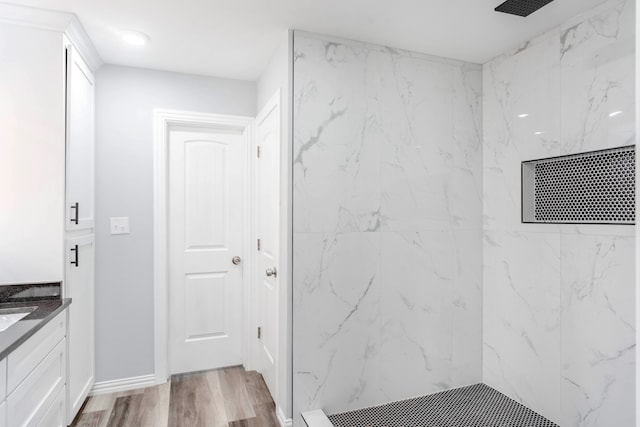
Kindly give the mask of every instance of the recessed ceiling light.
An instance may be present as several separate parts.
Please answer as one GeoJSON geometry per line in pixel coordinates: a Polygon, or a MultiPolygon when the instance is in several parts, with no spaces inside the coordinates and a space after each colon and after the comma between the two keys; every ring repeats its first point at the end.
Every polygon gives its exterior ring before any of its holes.
{"type": "Polygon", "coordinates": [[[527,113],[522,113],[524,114],[520,114],[516,117],[520,118],[524,118],[529,116],[529,114],[527,113]]]}
{"type": "Polygon", "coordinates": [[[614,117],[623,113],[623,111],[615,111],[611,113],[610,112],[609,117],[614,117]]]}
{"type": "Polygon", "coordinates": [[[122,33],[122,40],[128,44],[134,46],[144,46],[148,42],[149,38],[148,36],[142,33],[133,31],[127,31],[122,33]]]}
{"type": "Polygon", "coordinates": [[[541,135],[545,133],[542,131],[538,131],[533,133],[536,135],[541,135]]]}

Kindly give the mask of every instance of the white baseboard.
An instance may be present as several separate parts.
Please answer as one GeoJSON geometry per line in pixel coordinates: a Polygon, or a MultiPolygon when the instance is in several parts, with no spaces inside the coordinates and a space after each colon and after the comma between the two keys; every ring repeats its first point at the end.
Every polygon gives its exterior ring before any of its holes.
{"type": "Polygon", "coordinates": [[[276,415],[281,427],[292,427],[293,423],[291,418],[286,418],[282,409],[278,406],[276,409],[276,415]]]}
{"type": "Polygon", "coordinates": [[[151,374],[152,375],[147,375],[100,382],[95,383],[90,393],[92,396],[117,392],[128,391],[130,390],[148,387],[156,385],[156,380],[155,375],[151,374]]]}

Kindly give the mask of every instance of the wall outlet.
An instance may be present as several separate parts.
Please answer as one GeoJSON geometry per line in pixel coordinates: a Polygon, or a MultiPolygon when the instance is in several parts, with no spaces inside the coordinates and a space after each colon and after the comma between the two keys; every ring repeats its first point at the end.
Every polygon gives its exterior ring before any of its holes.
{"type": "Polygon", "coordinates": [[[125,234],[129,234],[129,217],[110,217],[110,234],[113,235],[125,234]]]}

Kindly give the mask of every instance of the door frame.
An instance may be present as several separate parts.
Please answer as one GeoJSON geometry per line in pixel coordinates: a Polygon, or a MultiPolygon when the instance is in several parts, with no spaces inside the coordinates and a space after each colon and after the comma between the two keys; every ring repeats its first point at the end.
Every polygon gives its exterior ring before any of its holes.
{"type": "Polygon", "coordinates": [[[242,134],[243,216],[243,236],[242,271],[243,275],[242,356],[244,366],[250,370],[253,366],[253,348],[251,337],[251,302],[253,298],[253,261],[254,251],[250,250],[252,237],[255,231],[252,222],[254,211],[254,174],[251,165],[252,157],[250,153],[253,146],[254,134],[254,117],[226,115],[155,108],[154,113],[153,162],[154,196],[154,364],[155,384],[164,384],[169,378],[168,352],[169,316],[168,280],[169,276],[168,233],[168,157],[169,129],[174,126],[185,126],[198,128],[229,131],[236,131],[242,134]]]}

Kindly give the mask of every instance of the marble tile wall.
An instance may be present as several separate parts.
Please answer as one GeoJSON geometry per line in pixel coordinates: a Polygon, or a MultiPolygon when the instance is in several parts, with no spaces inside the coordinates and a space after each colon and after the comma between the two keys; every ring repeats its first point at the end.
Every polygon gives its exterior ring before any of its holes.
{"type": "Polygon", "coordinates": [[[489,62],[483,66],[483,306],[483,381],[565,427],[634,426],[635,322],[634,301],[634,226],[618,226],[521,224],[520,219],[520,161],[634,144],[634,123],[634,0],[609,2],[489,62]]]}
{"type": "Polygon", "coordinates": [[[319,408],[334,413],[481,382],[482,174],[482,75],[480,66],[365,44],[297,32],[294,39],[294,250],[293,270],[294,422],[298,425],[300,411],[319,408]]]}

